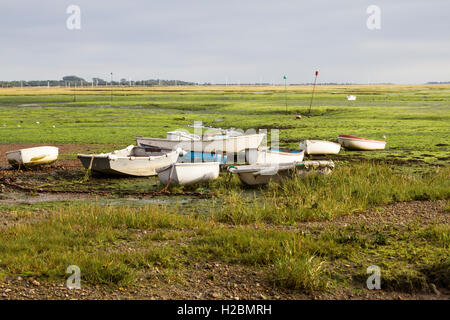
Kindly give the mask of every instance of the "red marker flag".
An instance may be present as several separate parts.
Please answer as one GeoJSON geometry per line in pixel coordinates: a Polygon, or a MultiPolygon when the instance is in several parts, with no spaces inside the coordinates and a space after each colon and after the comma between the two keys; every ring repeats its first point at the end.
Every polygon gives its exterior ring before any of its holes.
{"type": "Polygon", "coordinates": [[[315,76],[318,76],[318,73],[320,72],[316,71],[315,74],[315,76]]]}

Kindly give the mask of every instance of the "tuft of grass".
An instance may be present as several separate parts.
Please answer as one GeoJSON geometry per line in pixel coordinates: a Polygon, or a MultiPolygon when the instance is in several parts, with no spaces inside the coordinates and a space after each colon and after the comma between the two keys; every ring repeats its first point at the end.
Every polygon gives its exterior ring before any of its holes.
{"type": "Polygon", "coordinates": [[[421,237],[436,244],[438,246],[445,248],[450,248],[450,226],[446,224],[441,224],[439,225],[433,225],[425,228],[420,234],[421,237]]]}
{"type": "Polygon", "coordinates": [[[325,290],[328,286],[328,281],[323,268],[324,261],[320,261],[316,255],[309,255],[308,250],[303,251],[302,244],[302,236],[295,236],[293,239],[284,243],[284,252],[275,261],[271,276],[272,281],[279,286],[304,292],[312,295],[315,292],[325,290]]]}
{"type": "Polygon", "coordinates": [[[294,256],[288,255],[278,259],[275,263],[272,274],[272,281],[277,285],[282,287],[301,291],[310,294],[319,291],[325,290],[328,286],[328,282],[323,275],[324,272],[323,267],[323,262],[319,262],[316,256],[306,256],[301,254],[294,256]]]}

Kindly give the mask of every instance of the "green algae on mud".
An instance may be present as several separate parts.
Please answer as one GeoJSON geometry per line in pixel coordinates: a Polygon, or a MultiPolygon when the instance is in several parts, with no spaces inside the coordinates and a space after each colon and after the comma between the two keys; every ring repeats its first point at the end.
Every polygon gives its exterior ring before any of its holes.
{"type": "Polygon", "coordinates": [[[43,91],[29,93],[18,90],[13,95],[0,92],[0,143],[39,143],[104,144],[127,145],[134,143],[136,135],[162,137],[168,131],[180,128],[186,129],[195,121],[202,121],[208,126],[233,127],[245,130],[252,128],[280,128],[280,145],[297,148],[300,140],[313,138],[335,140],[339,134],[351,134],[378,139],[387,138],[387,150],[361,153],[343,150],[343,155],[406,160],[422,160],[427,163],[448,164],[450,153],[449,141],[450,137],[450,86],[323,86],[317,93],[311,116],[295,120],[295,113],[307,113],[309,96],[308,87],[290,87],[288,92],[289,114],[284,114],[284,95],[275,87],[253,89],[244,87],[224,88],[187,88],[179,87],[175,91],[151,89],[147,90],[119,89],[112,106],[108,96],[102,95],[100,90],[80,89],[77,102],[70,102],[71,95],[58,95],[58,89],[51,89],[48,94],[43,91]],[[345,96],[350,93],[357,95],[358,101],[346,101],[345,96]],[[257,94],[261,91],[268,94],[257,94]]]}

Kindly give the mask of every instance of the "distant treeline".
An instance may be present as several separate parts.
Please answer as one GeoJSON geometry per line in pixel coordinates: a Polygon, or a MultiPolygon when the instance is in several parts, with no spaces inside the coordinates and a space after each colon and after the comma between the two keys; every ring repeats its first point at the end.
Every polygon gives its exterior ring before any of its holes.
{"type": "Polygon", "coordinates": [[[425,84],[450,84],[450,81],[445,81],[443,82],[428,82],[425,84]]]}
{"type": "MultiPolygon", "coordinates": [[[[72,75],[70,76],[65,76],[60,80],[33,80],[27,81],[23,80],[15,81],[0,81],[0,87],[61,87],[111,86],[111,82],[100,78],[94,78],[90,81],[89,81],[77,76],[72,75]]],[[[123,78],[118,81],[116,80],[111,81],[113,86],[172,86],[213,85],[209,82],[205,83],[198,83],[179,80],[168,80],[158,79],[138,80],[134,81],[123,78]]],[[[263,85],[265,86],[274,85],[274,83],[269,83],[216,83],[216,85],[230,86],[239,85],[263,85]]],[[[326,82],[318,83],[316,84],[324,86],[331,85],[358,85],[358,83],[348,83],[326,82]]],[[[427,82],[428,85],[439,84],[450,84],[450,81],[438,82],[432,81],[434,82],[427,82]]],[[[314,83],[290,83],[289,86],[298,85],[311,85],[314,83]]],[[[371,83],[376,84],[389,85],[394,83],[371,83]]]]}
{"type": "MultiPolygon", "coordinates": [[[[84,79],[76,76],[66,76],[59,80],[51,80],[9,81],[0,81],[0,87],[43,87],[47,86],[52,87],[72,87],[95,86],[107,86],[111,85],[111,81],[107,81],[100,78],[93,78],[90,82],[84,79]]],[[[165,86],[188,85],[196,85],[196,83],[178,80],[169,80],[155,79],[131,81],[126,79],[120,79],[120,81],[112,81],[112,85],[117,86],[165,86]]]]}

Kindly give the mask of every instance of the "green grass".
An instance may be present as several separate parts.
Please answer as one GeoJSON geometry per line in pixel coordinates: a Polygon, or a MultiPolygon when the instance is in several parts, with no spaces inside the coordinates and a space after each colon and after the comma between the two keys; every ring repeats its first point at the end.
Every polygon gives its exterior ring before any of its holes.
{"type": "Polygon", "coordinates": [[[296,178],[287,180],[283,183],[274,183],[258,191],[258,197],[245,197],[248,192],[231,189],[223,199],[222,209],[215,214],[217,221],[235,224],[264,223],[285,224],[294,224],[299,221],[320,220],[327,220],[338,216],[362,211],[370,207],[401,201],[446,199],[450,197],[450,171],[448,167],[438,168],[426,174],[406,172],[394,168],[390,166],[366,163],[338,166],[331,175],[327,176],[314,175],[306,178],[296,178]]]}
{"type": "Polygon", "coordinates": [[[208,218],[191,215],[183,215],[173,208],[155,205],[135,208],[86,205],[75,208],[69,208],[53,211],[52,215],[35,222],[10,227],[0,232],[0,273],[6,276],[31,276],[43,280],[53,280],[64,279],[67,266],[74,264],[80,266],[83,283],[119,286],[135,285],[140,277],[152,278],[155,266],[161,271],[162,276],[175,277],[184,270],[190,270],[194,263],[216,261],[232,264],[242,264],[266,271],[268,280],[276,285],[309,294],[345,287],[364,289],[367,265],[376,264],[381,268],[383,290],[393,289],[408,292],[428,289],[429,282],[441,286],[448,285],[448,257],[449,249],[448,226],[436,224],[431,226],[352,223],[346,226],[312,227],[301,232],[295,229],[279,229],[257,228],[251,225],[232,227],[215,222],[208,218]]]}
{"type": "Polygon", "coordinates": [[[444,248],[450,248],[450,226],[448,225],[435,225],[426,228],[423,230],[422,237],[427,240],[433,242],[435,245],[440,246],[444,248]]]}
{"type": "Polygon", "coordinates": [[[167,131],[181,128],[185,129],[197,119],[208,125],[227,128],[232,127],[244,129],[280,128],[280,145],[297,147],[298,141],[309,138],[335,140],[339,134],[350,134],[379,139],[386,135],[388,141],[387,150],[367,153],[344,151],[342,155],[409,160],[423,160],[429,163],[448,163],[450,152],[449,140],[450,136],[449,86],[351,86],[347,87],[335,86],[322,87],[317,92],[311,117],[295,120],[294,113],[307,113],[310,95],[309,87],[289,87],[289,115],[284,114],[284,94],[278,87],[238,87],[228,88],[204,87],[142,90],[132,89],[117,91],[111,107],[107,91],[83,89],[78,92],[77,102],[73,102],[72,91],[63,89],[0,91],[0,143],[41,143],[112,144],[123,146],[133,143],[136,135],[163,137],[167,131]],[[358,101],[346,101],[345,96],[351,93],[357,95],[358,101]]]}
{"type": "Polygon", "coordinates": [[[185,217],[173,214],[167,214],[163,207],[153,206],[137,209],[122,207],[88,206],[62,208],[54,213],[48,218],[36,223],[30,223],[13,226],[2,232],[2,240],[0,246],[1,258],[0,265],[4,273],[22,275],[30,275],[52,279],[64,277],[65,268],[72,264],[78,265],[83,271],[83,279],[89,283],[125,285],[137,276],[132,272],[139,268],[144,271],[156,263],[162,264],[166,268],[179,266],[183,258],[172,255],[175,249],[170,246],[156,247],[152,246],[153,236],[136,234],[136,230],[152,230],[159,229],[182,230],[186,228],[195,229],[204,226],[199,220],[193,217],[185,217]],[[133,245],[134,241],[139,248],[128,253],[126,249],[133,245]]]}

